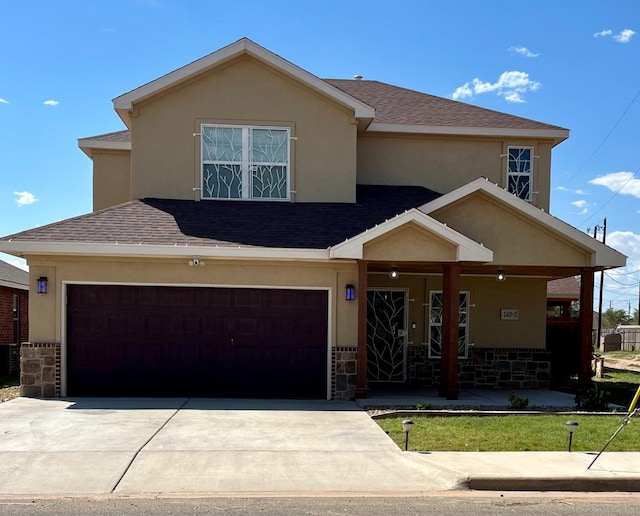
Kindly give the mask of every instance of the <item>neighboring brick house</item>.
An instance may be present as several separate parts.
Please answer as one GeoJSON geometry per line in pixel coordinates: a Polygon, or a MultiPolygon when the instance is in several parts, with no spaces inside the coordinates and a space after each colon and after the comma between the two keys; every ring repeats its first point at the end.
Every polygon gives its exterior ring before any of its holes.
{"type": "Polygon", "coordinates": [[[0,374],[6,374],[17,372],[19,365],[19,355],[20,343],[28,340],[28,312],[29,276],[27,272],[0,260],[0,374]]]}
{"type": "Polygon", "coordinates": [[[0,238],[0,250],[27,259],[32,278],[48,279],[48,292],[33,297],[29,342],[23,346],[22,394],[32,396],[259,396],[338,399],[366,396],[369,388],[438,386],[441,394],[455,400],[461,387],[548,388],[551,366],[545,340],[547,281],[579,275],[581,288],[580,348],[577,363],[581,378],[591,378],[592,283],[595,272],[626,265],[625,256],[549,214],[552,149],[570,136],[565,128],[490,110],[372,80],[321,79],[245,38],[114,99],[113,106],[127,130],[85,138],[77,143],[93,162],[93,213],[0,238]]]}

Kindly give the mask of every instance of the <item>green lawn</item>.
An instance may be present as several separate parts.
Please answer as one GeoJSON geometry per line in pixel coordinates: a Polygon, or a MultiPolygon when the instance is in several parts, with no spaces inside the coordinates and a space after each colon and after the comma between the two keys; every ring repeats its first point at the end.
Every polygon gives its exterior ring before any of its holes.
{"type": "Polygon", "coordinates": [[[626,410],[629,406],[640,384],[640,373],[632,371],[608,369],[605,361],[605,369],[603,378],[599,379],[594,377],[593,380],[597,383],[598,388],[610,392],[609,402],[623,406],[626,410]]]}
{"type": "MultiPolygon", "coordinates": [[[[408,449],[422,451],[566,451],[568,443],[568,433],[565,423],[569,420],[577,421],[579,426],[574,435],[572,451],[599,451],[618,428],[623,416],[512,415],[514,416],[462,416],[440,417],[420,416],[411,418],[415,423],[410,435],[408,449]]],[[[612,451],[640,451],[640,418],[635,418],[619,434],[607,450],[612,451]]],[[[404,433],[400,422],[405,418],[376,419],[376,421],[400,447],[404,448],[404,433]]]]}

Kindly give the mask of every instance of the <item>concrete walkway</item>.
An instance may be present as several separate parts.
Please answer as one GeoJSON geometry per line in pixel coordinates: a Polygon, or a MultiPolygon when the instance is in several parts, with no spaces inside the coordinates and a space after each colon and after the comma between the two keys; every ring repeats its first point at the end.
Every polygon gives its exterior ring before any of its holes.
{"type": "Polygon", "coordinates": [[[0,405],[0,496],[26,495],[153,494],[307,494],[417,495],[456,489],[609,491],[640,491],[640,453],[605,453],[591,470],[586,469],[594,455],[586,453],[551,452],[497,453],[403,453],[365,412],[352,402],[194,399],[108,399],[42,400],[19,398],[0,405]]]}

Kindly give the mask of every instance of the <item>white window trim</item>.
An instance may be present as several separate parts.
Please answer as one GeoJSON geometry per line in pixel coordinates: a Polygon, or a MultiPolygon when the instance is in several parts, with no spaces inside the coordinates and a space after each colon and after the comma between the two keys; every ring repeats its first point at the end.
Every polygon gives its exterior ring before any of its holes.
{"type": "MultiPolygon", "coordinates": [[[[442,327],[442,324],[436,324],[432,323],[430,310],[431,312],[432,298],[433,294],[443,294],[443,290],[430,290],[429,293],[428,318],[428,332],[426,341],[428,348],[428,357],[431,359],[441,359],[441,355],[433,355],[431,345],[431,327],[442,327]]],[[[470,291],[459,291],[459,294],[466,294],[466,324],[458,324],[458,328],[462,327],[466,328],[465,335],[465,340],[464,355],[458,355],[458,359],[467,359],[469,350],[469,338],[470,314],[469,307],[471,306],[470,299],[470,291]]],[[[442,342],[441,347],[442,349],[442,342]]]]}
{"type": "MultiPolygon", "coordinates": [[[[533,203],[534,181],[534,147],[526,145],[511,145],[507,147],[505,168],[506,186],[507,191],[509,191],[509,179],[513,176],[529,176],[529,190],[527,196],[524,200],[529,203],[533,203]],[[518,172],[514,173],[509,172],[509,158],[511,149],[530,149],[530,172],[527,174],[518,172]]],[[[516,195],[516,192],[509,192],[516,195]]]]}
{"type": "MultiPolygon", "coordinates": [[[[287,202],[291,200],[292,187],[291,182],[291,128],[286,126],[271,126],[249,125],[223,124],[214,124],[204,123],[200,125],[200,157],[199,170],[200,184],[197,186],[201,189],[200,196],[201,199],[207,201],[225,200],[234,201],[240,201],[245,200],[254,201],[277,202],[287,202]],[[227,161],[221,162],[204,159],[204,129],[209,127],[218,128],[242,129],[242,142],[243,150],[242,161],[238,163],[241,165],[242,181],[243,186],[240,198],[214,197],[208,197],[204,195],[203,183],[204,181],[204,164],[227,164],[227,161]],[[251,197],[252,190],[253,186],[251,182],[251,174],[253,166],[258,164],[251,163],[249,158],[250,152],[250,141],[249,134],[255,129],[286,131],[287,152],[286,153],[286,197],[279,198],[251,197]],[[246,148],[247,152],[243,152],[246,148]]],[[[260,162],[259,165],[270,165],[266,162],[260,162]]],[[[275,165],[282,165],[282,163],[272,163],[275,165]]]]}

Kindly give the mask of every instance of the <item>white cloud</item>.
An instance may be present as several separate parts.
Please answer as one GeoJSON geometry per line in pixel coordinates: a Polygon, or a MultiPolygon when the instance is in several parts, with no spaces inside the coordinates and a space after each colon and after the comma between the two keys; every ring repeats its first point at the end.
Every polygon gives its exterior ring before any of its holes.
{"type": "Polygon", "coordinates": [[[5,100],[7,99],[1,98],[0,99],[0,104],[9,104],[9,101],[5,100]]]}
{"type": "Polygon", "coordinates": [[[608,36],[612,35],[612,30],[610,29],[607,29],[603,30],[594,34],[594,38],[608,36]]]}
{"type": "Polygon", "coordinates": [[[559,187],[555,187],[555,190],[573,193],[577,195],[589,195],[587,192],[581,189],[577,189],[575,190],[567,188],[563,186],[557,186],[559,187]]]}
{"type": "Polygon", "coordinates": [[[52,106],[56,106],[60,103],[58,101],[54,100],[47,100],[42,103],[45,105],[52,106]]]}
{"type": "MultiPolygon", "coordinates": [[[[626,270],[635,271],[640,268],[640,235],[634,233],[630,231],[614,231],[607,235],[606,241],[607,245],[626,255],[628,258],[626,270]]],[[[626,272],[625,269],[614,269],[620,272],[626,272]]],[[[615,272],[613,270],[609,272],[615,272]]]]}
{"type": "Polygon", "coordinates": [[[625,29],[618,34],[619,35],[614,35],[613,38],[616,42],[623,43],[628,43],[630,40],[636,33],[635,31],[629,29],[625,29]]]}
{"type": "Polygon", "coordinates": [[[582,215],[588,213],[588,208],[589,204],[584,200],[579,200],[569,203],[573,206],[579,209],[579,211],[575,214],[582,215]]]}
{"type": "Polygon", "coordinates": [[[487,93],[496,92],[497,95],[502,96],[509,102],[521,103],[525,102],[522,96],[525,92],[536,91],[541,87],[541,83],[531,80],[526,72],[516,71],[506,71],[501,74],[497,81],[493,83],[483,81],[477,78],[457,88],[451,96],[455,100],[467,98],[480,94],[487,93]]]}
{"type": "Polygon", "coordinates": [[[37,199],[32,193],[25,191],[21,192],[13,192],[17,197],[15,200],[19,207],[25,206],[26,205],[30,205],[37,201],[37,199]]]}
{"type": "Polygon", "coordinates": [[[601,37],[605,37],[610,36],[615,41],[621,43],[628,43],[631,39],[636,33],[636,32],[630,29],[624,29],[619,33],[614,35],[612,29],[606,29],[601,31],[594,34],[595,38],[601,37]]]}
{"type": "Polygon", "coordinates": [[[540,53],[535,53],[531,52],[528,48],[524,47],[515,47],[513,46],[509,48],[510,52],[519,54],[529,58],[538,57],[540,53]]]}
{"type": "Polygon", "coordinates": [[[611,173],[597,177],[588,182],[592,184],[603,186],[614,192],[626,195],[630,195],[635,197],[640,198],[640,179],[635,178],[633,172],[619,172],[611,173]]]}

